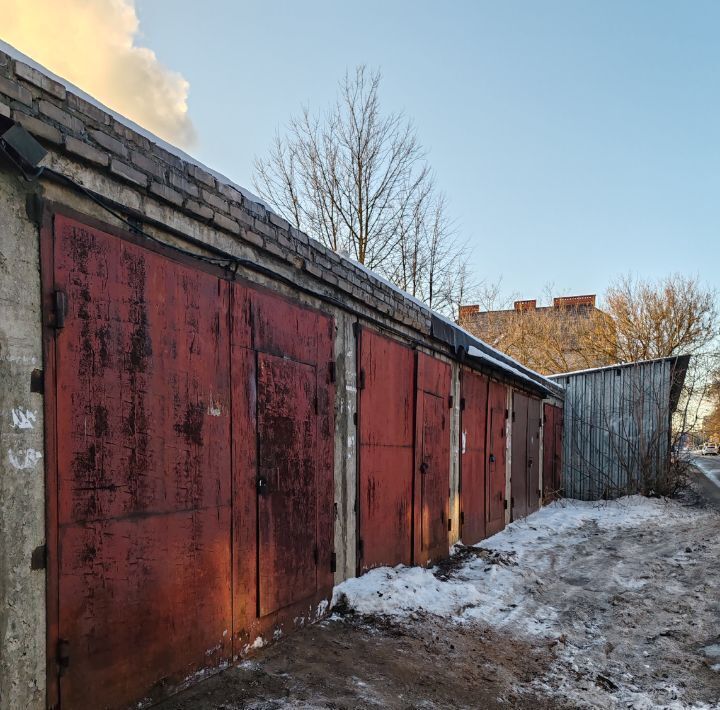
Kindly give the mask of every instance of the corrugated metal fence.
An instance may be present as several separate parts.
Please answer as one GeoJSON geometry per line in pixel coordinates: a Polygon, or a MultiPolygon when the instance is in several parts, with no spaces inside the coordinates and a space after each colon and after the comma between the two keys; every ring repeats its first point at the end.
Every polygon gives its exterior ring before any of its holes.
{"type": "Polygon", "coordinates": [[[566,388],[564,423],[563,468],[563,488],[565,497],[587,500],[610,498],[639,491],[650,492],[658,476],[665,474],[670,458],[671,417],[677,398],[676,393],[680,368],[676,367],[678,358],[674,357],[556,375],[551,377],[566,388]]]}

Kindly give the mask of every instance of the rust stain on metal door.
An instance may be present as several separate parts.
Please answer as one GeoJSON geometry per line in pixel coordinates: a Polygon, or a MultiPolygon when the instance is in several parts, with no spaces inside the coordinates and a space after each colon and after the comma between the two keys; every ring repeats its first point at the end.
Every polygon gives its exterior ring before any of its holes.
{"type": "Polygon", "coordinates": [[[461,414],[461,501],[462,519],[461,538],[465,544],[475,544],[486,537],[486,513],[485,508],[486,486],[486,436],[488,401],[488,378],[471,370],[463,369],[461,385],[464,408],[461,414]]]}
{"type": "Polygon", "coordinates": [[[488,408],[487,445],[486,449],[487,461],[487,485],[486,506],[487,516],[486,535],[491,536],[504,528],[505,520],[506,480],[506,427],[507,405],[506,401],[507,391],[505,385],[490,381],[488,392],[488,408]]]}
{"type": "Polygon", "coordinates": [[[424,564],[447,556],[449,552],[448,530],[450,442],[449,429],[449,399],[451,384],[451,370],[448,364],[418,351],[417,358],[416,466],[415,475],[414,560],[414,564],[424,564]]]}
{"type": "Polygon", "coordinates": [[[316,457],[317,424],[315,414],[315,372],[312,366],[273,356],[258,353],[258,476],[257,480],[259,548],[259,615],[263,616],[313,594],[317,588],[316,571],[317,462],[316,457]]]}
{"type": "Polygon", "coordinates": [[[359,433],[359,533],[361,543],[358,567],[359,572],[378,566],[412,563],[413,443],[414,373],[414,355],[411,349],[372,331],[364,329],[360,332],[359,373],[360,384],[358,421],[359,433]]]}
{"type": "Polygon", "coordinates": [[[263,290],[235,286],[233,321],[233,404],[237,422],[235,436],[235,498],[237,510],[233,534],[237,560],[234,588],[236,638],[242,651],[251,640],[304,616],[319,599],[330,597],[333,583],[331,560],[334,550],[334,478],[333,471],[334,429],[333,419],[334,389],[330,376],[333,347],[334,325],[330,317],[263,290]]]}
{"type": "Polygon", "coordinates": [[[57,215],[54,226],[54,286],[65,294],[68,306],[64,327],[56,337],[58,548],[57,569],[58,631],[64,654],[60,686],[60,702],[67,708],[121,708],[141,698],[161,696],[167,687],[198,671],[231,659],[230,443],[228,287],[218,278],[173,262],[123,240],[57,215]]]}

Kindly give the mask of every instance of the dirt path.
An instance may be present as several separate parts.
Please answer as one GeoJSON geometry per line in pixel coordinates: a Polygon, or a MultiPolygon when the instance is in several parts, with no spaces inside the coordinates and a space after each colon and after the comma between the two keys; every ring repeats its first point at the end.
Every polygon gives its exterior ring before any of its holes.
{"type": "Polygon", "coordinates": [[[625,514],[621,508],[544,511],[485,543],[495,552],[470,551],[434,574],[416,570],[381,571],[346,591],[349,612],[301,631],[260,652],[257,657],[212,678],[160,706],[164,710],[233,710],[237,708],[576,708],[720,708],[720,515],[689,496],[678,502],[653,504],[625,514]]]}

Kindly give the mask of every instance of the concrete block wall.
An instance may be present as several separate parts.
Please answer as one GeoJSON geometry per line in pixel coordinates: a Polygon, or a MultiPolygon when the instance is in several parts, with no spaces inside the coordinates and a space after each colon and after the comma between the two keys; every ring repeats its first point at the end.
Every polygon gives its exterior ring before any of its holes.
{"type": "Polygon", "coordinates": [[[38,559],[33,565],[34,552],[45,542],[45,514],[43,396],[30,391],[33,370],[42,368],[40,285],[37,230],[25,214],[26,187],[17,176],[0,168],[0,706],[4,710],[29,707],[44,707],[45,607],[45,574],[38,559]]]}

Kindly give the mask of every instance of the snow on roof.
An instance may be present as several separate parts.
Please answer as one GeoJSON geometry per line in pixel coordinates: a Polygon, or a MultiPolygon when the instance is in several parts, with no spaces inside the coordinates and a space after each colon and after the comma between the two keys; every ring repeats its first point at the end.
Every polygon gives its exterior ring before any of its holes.
{"type": "Polygon", "coordinates": [[[103,104],[95,98],[64,78],[52,72],[11,45],[0,39],[0,50],[14,59],[27,65],[63,86],[66,90],[113,117],[117,122],[141,135],[171,154],[209,173],[220,182],[236,189],[248,200],[261,205],[269,211],[273,211],[262,199],[250,191],[238,185],[225,176],[205,165],[176,146],[165,141],[135,122],[103,104]]]}

